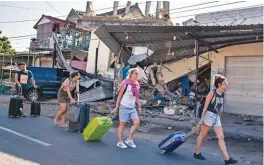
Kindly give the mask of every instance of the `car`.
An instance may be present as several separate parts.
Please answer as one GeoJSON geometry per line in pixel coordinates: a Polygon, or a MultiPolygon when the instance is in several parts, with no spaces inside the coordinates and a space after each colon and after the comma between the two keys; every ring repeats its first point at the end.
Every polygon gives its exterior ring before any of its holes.
{"type": "Polygon", "coordinates": [[[28,87],[27,98],[30,101],[34,101],[38,100],[42,97],[56,97],[59,89],[60,88],[62,79],[66,77],[69,77],[69,72],[65,70],[60,68],[40,67],[35,67],[31,66],[26,68],[31,71],[33,74],[37,87],[37,89],[34,89],[32,85],[30,83],[28,87]]]}

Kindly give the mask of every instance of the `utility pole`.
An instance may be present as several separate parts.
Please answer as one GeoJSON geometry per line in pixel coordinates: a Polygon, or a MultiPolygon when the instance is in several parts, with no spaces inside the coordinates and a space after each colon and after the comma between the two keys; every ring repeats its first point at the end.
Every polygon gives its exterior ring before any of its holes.
{"type": "Polygon", "coordinates": [[[56,59],[56,43],[54,41],[54,48],[53,53],[53,57],[52,60],[53,58],[52,64],[53,69],[55,67],[56,59]]]}
{"type": "Polygon", "coordinates": [[[199,65],[199,40],[195,39],[195,47],[196,63],[195,78],[195,85],[194,83],[195,87],[194,85],[195,89],[194,87],[195,93],[195,116],[198,117],[199,113],[197,109],[197,104],[198,100],[197,98],[198,82],[197,83],[198,79],[199,65]]]}
{"type": "Polygon", "coordinates": [[[99,39],[98,45],[96,49],[95,60],[95,64],[94,77],[96,80],[98,77],[98,57],[100,44],[100,40],[99,39]]]}

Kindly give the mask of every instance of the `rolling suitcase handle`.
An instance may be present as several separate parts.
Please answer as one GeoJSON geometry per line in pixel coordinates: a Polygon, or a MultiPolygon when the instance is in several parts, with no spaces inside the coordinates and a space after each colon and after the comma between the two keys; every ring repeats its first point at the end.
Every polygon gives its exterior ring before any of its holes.
{"type": "MultiPolygon", "coordinates": [[[[33,88],[33,94],[36,96],[37,94],[37,89],[35,88],[33,88]]],[[[35,99],[35,100],[32,100],[32,102],[35,102],[36,100],[36,97],[35,99]]]]}
{"type": "Polygon", "coordinates": [[[20,87],[18,87],[18,96],[22,97],[23,95],[22,90],[22,86],[20,87]]]}
{"type": "Polygon", "coordinates": [[[197,126],[188,133],[186,134],[186,138],[187,138],[193,134],[201,125],[202,124],[198,124],[197,126]]]}
{"type": "Polygon", "coordinates": [[[108,115],[104,122],[104,123],[107,127],[109,123],[108,124],[108,119],[112,119],[111,115],[108,115]]]}

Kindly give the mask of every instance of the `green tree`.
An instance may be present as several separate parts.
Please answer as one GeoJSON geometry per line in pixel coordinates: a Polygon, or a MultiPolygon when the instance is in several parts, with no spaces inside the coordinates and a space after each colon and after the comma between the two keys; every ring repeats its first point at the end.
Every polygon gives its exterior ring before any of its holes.
{"type": "MultiPolygon", "coordinates": [[[[8,54],[11,55],[15,55],[16,53],[17,52],[13,49],[12,48],[11,43],[6,36],[1,37],[0,35],[0,53],[8,54]]],[[[1,35],[1,30],[0,33],[1,35]]]]}

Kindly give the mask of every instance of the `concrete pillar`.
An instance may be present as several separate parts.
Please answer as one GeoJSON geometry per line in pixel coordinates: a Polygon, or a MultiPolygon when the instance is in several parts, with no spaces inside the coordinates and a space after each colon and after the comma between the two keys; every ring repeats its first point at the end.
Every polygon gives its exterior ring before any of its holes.
{"type": "Polygon", "coordinates": [[[86,8],[86,15],[93,15],[93,6],[91,1],[87,1],[86,8]]]}
{"type": "Polygon", "coordinates": [[[113,11],[113,15],[116,16],[117,14],[118,7],[119,1],[114,1],[113,11]]]}
{"type": "Polygon", "coordinates": [[[145,14],[146,16],[150,14],[150,11],[151,1],[146,1],[145,12],[145,14]]]}
{"type": "Polygon", "coordinates": [[[125,12],[125,14],[129,14],[128,13],[130,9],[131,3],[131,1],[127,1],[125,12]]]}
{"type": "Polygon", "coordinates": [[[169,16],[170,10],[170,2],[168,1],[163,1],[163,18],[165,16],[169,16]]]}
{"type": "Polygon", "coordinates": [[[156,17],[158,20],[160,16],[161,2],[161,1],[157,1],[156,12],[156,17]]]}

